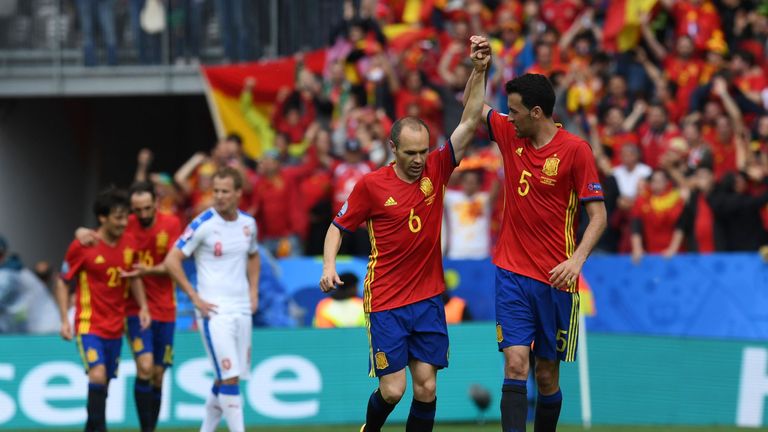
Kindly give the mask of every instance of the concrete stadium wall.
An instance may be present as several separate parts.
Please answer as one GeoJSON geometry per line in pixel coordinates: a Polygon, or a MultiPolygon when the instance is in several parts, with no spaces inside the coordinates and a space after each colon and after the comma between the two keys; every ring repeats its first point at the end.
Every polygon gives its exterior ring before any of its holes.
{"type": "Polygon", "coordinates": [[[11,251],[19,254],[28,266],[43,258],[58,267],[76,226],[95,224],[90,210],[93,197],[101,187],[110,184],[127,187],[133,178],[138,150],[144,147],[152,149],[156,155],[153,170],[172,172],[197,151],[208,150],[215,141],[215,134],[204,96],[176,96],[168,97],[52,98],[44,99],[0,99],[0,234],[7,238],[11,251]]]}

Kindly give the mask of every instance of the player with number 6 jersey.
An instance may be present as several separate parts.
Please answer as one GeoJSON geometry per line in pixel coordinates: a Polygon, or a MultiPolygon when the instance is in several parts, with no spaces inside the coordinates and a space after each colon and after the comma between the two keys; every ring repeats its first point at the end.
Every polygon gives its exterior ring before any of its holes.
{"type": "Polygon", "coordinates": [[[444,305],[440,296],[445,289],[442,262],[440,236],[445,188],[451,174],[461,159],[479,123],[484,94],[483,75],[490,62],[490,49],[485,37],[472,36],[475,46],[472,53],[472,62],[479,75],[467,83],[465,92],[467,103],[460,122],[446,143],[429,154],[429,130],[423,121],[415,117],[404,117],[393,123],[389,143],[395,157],[395,162],[363,177],[357,184],[329,228],[325,239],[323,272],[319,286],[325,293],[343,284],[336,271],[335,259],[341,245],[341,233],[354,231],[361,223],[366,222],[371,246],[367,275],[364,282],[364,306],[369,339],[369,375],[379,377],[379,386],[369,398],[365,424],[361,431],[378,432],[404,393],[406,386],[406,366],[410,369],[413,385],[413,398],[406,428],[409,432],[432,431],[436,408],[436,380],[437,370],[448,366],[448,338],[444,305]]]}

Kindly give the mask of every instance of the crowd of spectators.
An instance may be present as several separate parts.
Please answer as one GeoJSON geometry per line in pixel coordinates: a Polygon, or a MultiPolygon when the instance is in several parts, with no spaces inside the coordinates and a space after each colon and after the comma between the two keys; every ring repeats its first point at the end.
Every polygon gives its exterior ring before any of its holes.
{"type": "MultiPolygon", "coordinates": [[[[324,231],[360,177],[392,160],[387,137],[393,120],[405,115],[418,115],[430,126],[432,146],[442,142],[455,126],[461,114],[463,89],[471,69],[466,60],[468,34],[487,34],[493,39],[494,65],[489,75],[487,99],[498,111],[506,112],[505,81],[529,71],[549,76],[557,92],[556,121],[591,142],[609,208],[610,225],[598,248],[605,252],[631,253],[637,261],[645,254],[755,250],[768,243],[768,113],[768,87],[765,50],[768,37],[768,10],[763,3],[733,0],[664,0],[639,17],[636,46],[619,53],[603,33],[611,2],[485,0],[420,1],[364,0],[344,2],[344,21],[332,33],[324,73],[317,75],[302,67],[303,56],[299,53],[295,86],[280,91],[269,119],[251,107],[251,93],[258,85],[258,76],[244,80],[241,100],[244,113],[261,138],[266,150],[257,162],[244,156],[237,130],[216,144],[209,154],[196,154],[173,176],[156,176],[168,191],[167,206],[188,219],[210,203],[210,176],[218,165],[239,166],[248,180],[242,208],[256,216],[264,244],[277,257],[321,253],[324,231]]],[[[504,197],[496,192],[501,178],[499,152],[482,129],[452,182],[446,207],[445,246],[447,257],[482,258],[491,254],[504,197]]],[[[368,255],[367,231],[360,230],[344,243],[345,254],[368,255]]]]}

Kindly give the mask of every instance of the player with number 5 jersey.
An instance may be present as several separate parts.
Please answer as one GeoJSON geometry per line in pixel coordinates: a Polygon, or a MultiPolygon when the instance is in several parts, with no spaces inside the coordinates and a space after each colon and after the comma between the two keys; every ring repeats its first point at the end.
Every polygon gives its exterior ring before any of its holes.
{"type": "Polygon", "coordinates": [[[401,118],[392,125],[390,143],[395,159],[394,163],[366,175],[358,182],[330,227],[325,239],[323,272],[319,287],[326,293],[342,283],[336,271],[335,259],[341,245],[341,233],[354,231],[364,221],[367,225],[371,249],[364,287],[364,306],[369,339],[369,375],[379,377],[379,386],[369,398],[365,424],[361,431],[378,432],[388,416],[402,397],[406,387],[405,367],[409,367],[413,383],[413,398],[406,426],[408,432],[432,431],[436,407],[436,371],[448,366],[448,339],[444,305],[440,296],[444,289],[440,235],[445,187],[454,169],[460,161],[480,122],[484,94],[483,75],[490,62],[490,49],[485,37],[473,36],[475,47],[472,53],[472,61],[479,76],[466,84],[467,103],[460,122],[448,141],[429,154],[429,130],[423,121],[415,117],[401,118]]]}

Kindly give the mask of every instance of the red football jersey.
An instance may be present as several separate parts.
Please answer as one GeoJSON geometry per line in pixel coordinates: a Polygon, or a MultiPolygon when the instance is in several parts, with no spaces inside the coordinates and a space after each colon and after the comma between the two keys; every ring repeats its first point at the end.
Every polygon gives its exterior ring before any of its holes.
{"type": "Polygon", "coordinates": [[[125,299],[129,294],[128,279],[120,278],[120,270],[129,270],[133,266],[136,247],[135,240],[128,234],[124,234],[113,247],[101,241],[91,247],[83,247],[77,239],[71,243],[66,253],[61,275],[62,279],[68,283],[74,280],[76,284],[75,299],[75,334],[92,334],[105,338],[119,338],[123,335],[126,303],[125,299]]]}
{"type": "Polygon", "coordinates": [[[536,150],[527,139],[518,138],[513,125],[507,120],[507,116],[492,111],[489,115],[489,128],[493,140],[497,142],[504,160],[505,178],[505,204],[501,230],[493,260],[496,265],[509,271],[549,284],[549,271],[572,255],[576,247],[575,229],[578,225],[578,201],[604,200],[591,147],[586,141],[560,128],[551,142],[536,150]]]}
{"type": "MultiPolygon", "coordinates": [[[[142,228],[134,214],[130,216],[126,232],[136,240],[137,261],[149,266],[153,266],[164,261],[167,253],[173,246],[181,233],[181,223],[175,215],[157,212],[154,224],[147,229],[142,228]]],[[[175,290],[172,279],[168,276],[146,276],[142,278],[144,285],[150,314],[153,320],[165,322],[175,322],[176,303],[175,290]]],[[[138,315],[139,308],[134,298],[129,295],[126,314],[130,316],[138,315]]]]}
{"type": "Polygon", "coordinates": [[[371,243],[371,253],[364,285],[364,308],[367,313],[392,309],[414,303],[441,294],[445,290],[442,261],[440,235],[442,223],[444,190],[450,176],[456,164],[452,146],[449,142],[428,155],[423,173],[419,180],[409,184],[398,178],[392,164],[364,176],[355,186],[347,201],[332,223],[344,231],[354,231],[362,222],[366,222],[371,243]]]}

